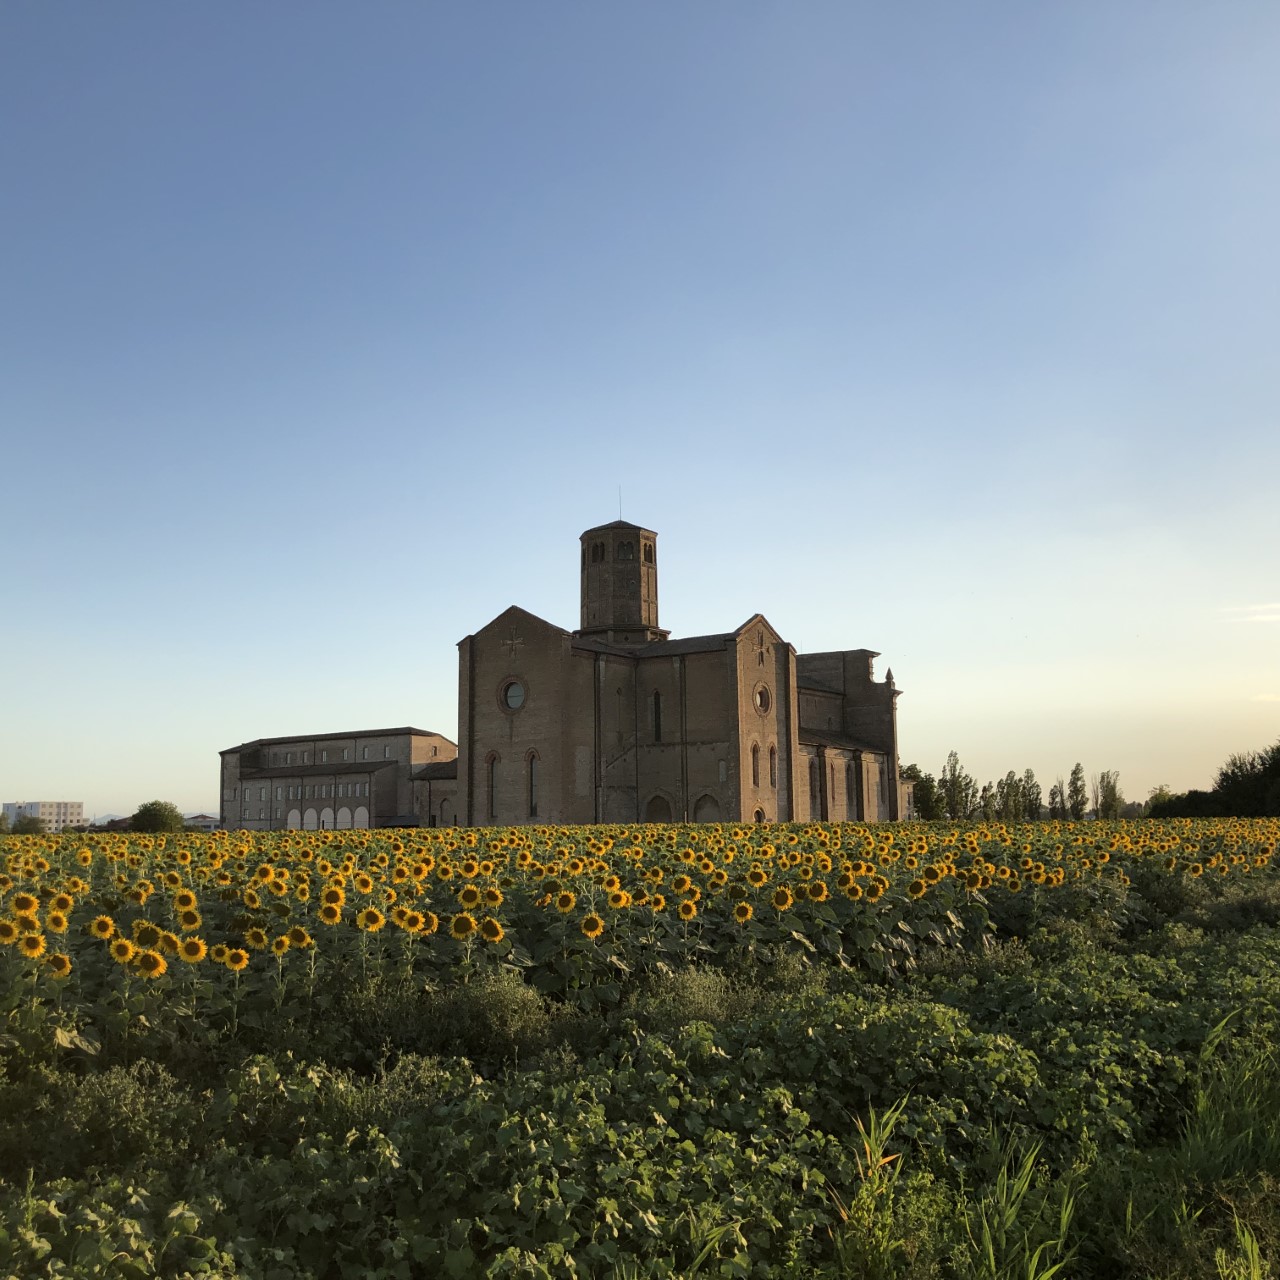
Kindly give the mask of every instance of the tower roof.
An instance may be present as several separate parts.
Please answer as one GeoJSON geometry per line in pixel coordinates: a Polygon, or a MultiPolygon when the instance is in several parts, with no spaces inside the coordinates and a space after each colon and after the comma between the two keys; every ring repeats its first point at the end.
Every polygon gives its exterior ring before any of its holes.
{"type": "Polygon", "coordinates": [[[590,528],[584,531],[581,537],[586,537],[587,535],[608,530],[625,530],[648,533],[654,533],[654,531],[639,525],[619,519],[611,522],[590,528]]]}

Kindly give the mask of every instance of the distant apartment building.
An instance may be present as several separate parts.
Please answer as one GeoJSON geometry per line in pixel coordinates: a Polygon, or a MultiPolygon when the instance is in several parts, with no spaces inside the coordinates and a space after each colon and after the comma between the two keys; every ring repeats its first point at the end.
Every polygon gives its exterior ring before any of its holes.
{"type": "MultiPolygon", "coordinates": [[[[457,745],[440,734],[409,727],[391,729],[252,740],[221,752],[221,827],[248,830],[341,829],[417,825],[436,802],[432,821],[442,814],[432,787],[445,789],[452,805],[457,770],[439,767],[456,760],[457,745]]],[[[451,811],[442,817],[441,825],[453,825],[457,816],[451,811]]]]}
{"type": "Polygon", "coordinates": [[[82,826],[83,822],[83,802],[5,802],[2,808],[11,828],[19,818],[34,817],[41,820],[46,832],[61,832],[64,828],[82,826]]]}
{"type": "Polygon", "coordinates": [[[219,822],[218,816],[199,813],[197,814],[185,815],[184,821],[187,829],[196,831],[211,832],[217,829],[219,822]]]}

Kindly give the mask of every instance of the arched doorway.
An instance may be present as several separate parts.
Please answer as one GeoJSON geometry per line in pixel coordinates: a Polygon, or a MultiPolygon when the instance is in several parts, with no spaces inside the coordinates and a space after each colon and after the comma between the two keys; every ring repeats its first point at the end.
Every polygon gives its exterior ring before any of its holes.
{"type": "Polygon", "coordinates": [[[359,806],[354,810],[352,827],[363,829],[369,827],[369,813],[367,807],[363,806],[359,806]]]}
{"type": "Polygon", "coordinates": [[[336,829],[343,830],[352,828],[352,818],[350,809],[346,806],[342,806],[337,810],[336,819],[336,829]]]}
{"type": "Polygon", "coordinates": [[[302,820],[301,814],[298,809],[294,808],[289,811],[286,822],[286,826],[290,829],[297,829],[301,826],[302,820]]]}
{"type": "Polygon", "coordinates": [[[693,821],[701,823],[706,822],[719,822],[721,818],[721,812],[719,804],[715,797],[705,794],[696,801],[693,812],[693,821]]]}
{"type": "Polygon", "coordinates": [[[655,795],[647,803],[644,814],[644,821],[650,823],[668,823],[672,821],[672,812],[670,802],[663,795],[655,795]]]}
{"type": "Polygon", "coordinates": [[[321,829],[329,830],[334,829],[335,823],[334,812],[332,808],[326,807],[321,810],[320,817],[320,823],[321,829]]]}
{"type": "Polygon", "coordinates": [[[318,826],[318,816],[317,811],[313,808],[308,808],[303,815],[303,830],[315,830],[318,826]]]}

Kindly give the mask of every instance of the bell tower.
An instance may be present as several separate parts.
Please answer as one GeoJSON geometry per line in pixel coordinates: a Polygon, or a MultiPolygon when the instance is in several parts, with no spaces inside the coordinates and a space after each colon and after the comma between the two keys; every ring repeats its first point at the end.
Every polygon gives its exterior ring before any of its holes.
{"type": "Polygon", "coordinates": [[[578,635],[591,636],[620,645],[638,645],[668,638],[669,632],[659,629],[656,551],[656,533],[621,520],[587,530],[581,536],[581,620],[578,635]]]}

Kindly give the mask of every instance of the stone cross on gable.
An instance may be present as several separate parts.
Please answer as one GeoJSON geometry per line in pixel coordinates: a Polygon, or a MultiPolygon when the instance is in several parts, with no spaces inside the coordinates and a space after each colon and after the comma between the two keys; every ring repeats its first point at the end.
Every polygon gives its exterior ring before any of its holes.
{"type": "Polygon", "coordinates": [[[524,643],[522,638],[518,634],[516,628],[513,626],[509,637],[501,642],[508,650],[510,657],[514,660],[518,655],[518,649],[524,643]]]}
{"type": "Polygon", "coordinates": [[[764,665],[767,649],[762,630],[757,634],[757,644],[756,649],[758,665],[764,665]]]}

